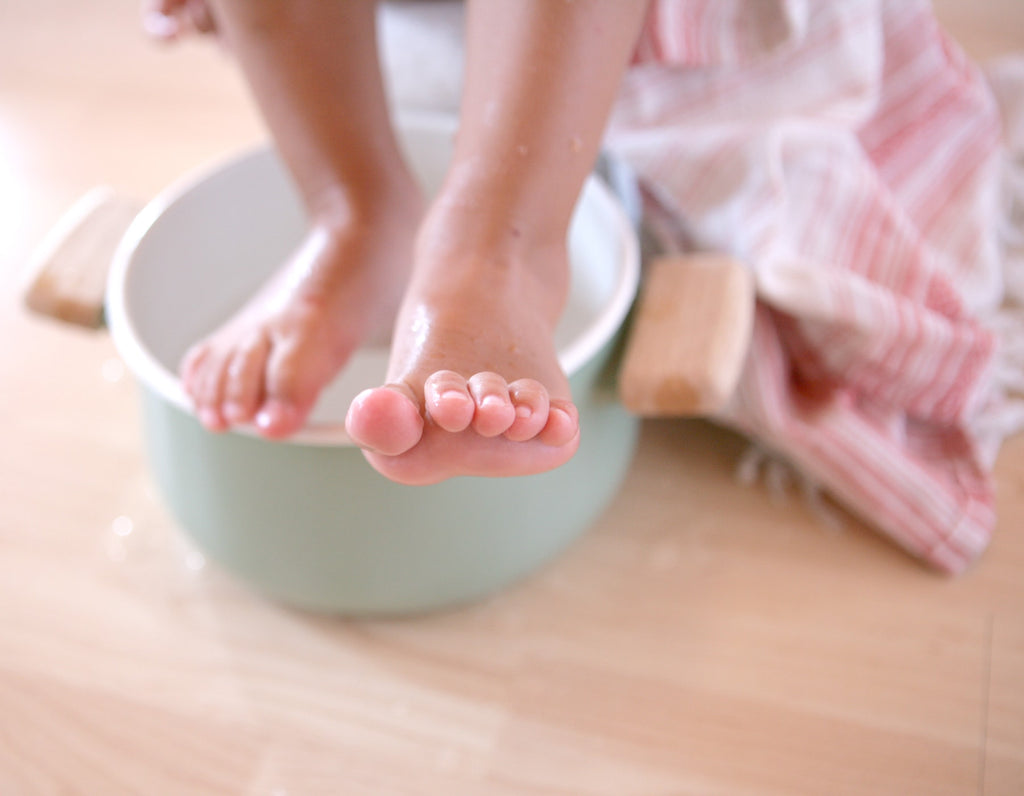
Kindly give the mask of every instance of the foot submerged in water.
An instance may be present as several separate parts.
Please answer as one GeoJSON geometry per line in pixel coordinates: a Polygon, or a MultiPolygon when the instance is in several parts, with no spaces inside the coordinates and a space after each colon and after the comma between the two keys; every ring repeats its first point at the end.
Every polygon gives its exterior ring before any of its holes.
{"type": "Polygon", "coordinates": [[[314,223],[299,248],[254,297],[219,329],[187,351],[180,369],[185,390],[192,400],[199,421],[209,430],[220,431],[236,425],[253,424],[264,437],[283,438],[302,428],[322,389],[331,381],[358,347],[373,335],[385,332],[392,322],[406,282],[420,206],[418,195],[414,200],[392,205],[392,209],[364,223],[314,223]]]}

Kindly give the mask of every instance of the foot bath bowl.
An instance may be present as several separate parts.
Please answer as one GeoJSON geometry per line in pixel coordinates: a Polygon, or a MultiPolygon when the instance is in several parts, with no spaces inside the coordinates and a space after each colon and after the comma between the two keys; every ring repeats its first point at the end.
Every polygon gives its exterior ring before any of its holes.
{"type": "MultiPolygon", "coordinates": [[[[175,372],[186,347],[219,325],[288,256],[305,231],[304,215],[290,180],[271,149],[246,154],[174,186],[155,199],[134,219],[116,254],[107,285],[106,316],[116,347],[141,386],[145,438],[153,476],[170,512],[204,553],[261,593],[290,605],[313,610],[356,615],[403,614],[451,606],[486,596],[537,570],[585,532],[614,496],[633,456],[639,422],[618,401],[615,376],[621,331],[639,280],[639,253],[633,226],[609,188],[592,177],[580,197],[569,236],[573,291],[555,340],[580,412],[582,439],[578,454],[565,466],[544,474],[509,479],[455,478],[432,486],[400,486],[375,473],[345,435],[343,421],[350,399],[363,389],[383,383],[387,349],[361,349],[322,396],[307,427],[286,442],[270,442],[244,430],[215,434],[204,430],[193,415],[175,372]]],[[[438,184],[450,153],[455,125],[450,117],[414,114],[399,122],[408,159],[428,190],[438,184]]]]}

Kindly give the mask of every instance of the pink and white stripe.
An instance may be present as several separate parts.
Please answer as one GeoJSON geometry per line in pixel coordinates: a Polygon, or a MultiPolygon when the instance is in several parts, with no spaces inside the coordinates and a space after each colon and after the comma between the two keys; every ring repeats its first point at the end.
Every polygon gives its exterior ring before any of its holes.
{"type": "Polygon", "coordinates": [[[991,379],[999,342],[989,323],[1004,297],[1004,276],[997,228],[1001,151],[999,110],[984,77],[940,29],[926,0],[656,0],[611,123],[607,144],[671,199],[701,248],[731,252],[755,270],[759,301],[751,350],[736,394],[720,419],[774,448],[905,549],[943,571],[960,572],[987,547],[995,522],[995,498],[988,461],[972,431],[980,414],[998,409],[991,379]]]}

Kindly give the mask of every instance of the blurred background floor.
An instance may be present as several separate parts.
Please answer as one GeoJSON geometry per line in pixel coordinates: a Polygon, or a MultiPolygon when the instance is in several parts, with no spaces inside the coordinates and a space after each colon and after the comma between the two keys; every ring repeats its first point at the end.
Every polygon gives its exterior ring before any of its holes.
{"type": "MultiPolygon", "coordinates": [[[[156,497],[147,475],[133,387],[105,334],[78,331],[29,316],[20,306],[20,282],[33,247],[74,199],[101,182],[144,199],[204,163],[264,140],[263,129],[229,59],[206,41],[162,49],[142,37],[135,4],[124,0],[5,0],[0,6],[0,596],[0,794],[70,793],[389,794],[1024,793],[1024,438],[1006,444],[997,466],[1000,519],[991,548],[973,569],[956,580],[932,574],[841,511],[839,528],[823,523],[792,488],[781,498],[763,486],[739,486],[733,472],[747,444],[731,433],[698,421],[646,422],[635,465],[620,495],[592,532],[544,572],[481,605],[418,620],[362,622],[311,618],[265,602],[218,570],[184,540],[156,497]]],[[[938,16],[979,60],[1024,47],[1024,4],[1016,0],[939,0],[938,16]]]]}

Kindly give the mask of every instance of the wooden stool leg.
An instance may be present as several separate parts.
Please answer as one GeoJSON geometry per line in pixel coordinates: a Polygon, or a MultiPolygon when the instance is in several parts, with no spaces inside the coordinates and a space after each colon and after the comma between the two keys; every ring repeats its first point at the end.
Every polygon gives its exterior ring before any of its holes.
{"type": "Polygon", "coordinates": [[[621,400],[628,410],[639,415],[655,417],[715,414],[728,401],[741,374],[752,331],[754,299],[753,277],[746,267],[731,257],[713,253],[662,256],[649,264],[633,319],[619,381],[621,400]]]}
{"type": "Polygon", "coordinates": [[[122,195],[107,187],[99,187],[91,191],[76,202],[57,223],[35,253],[24,297],[26,305],[34,312],[84,327],[97,328],[103,326],[103,305],[107,277],[113,256],[127,228],[142,207],[142,202],[122,195]]]}

